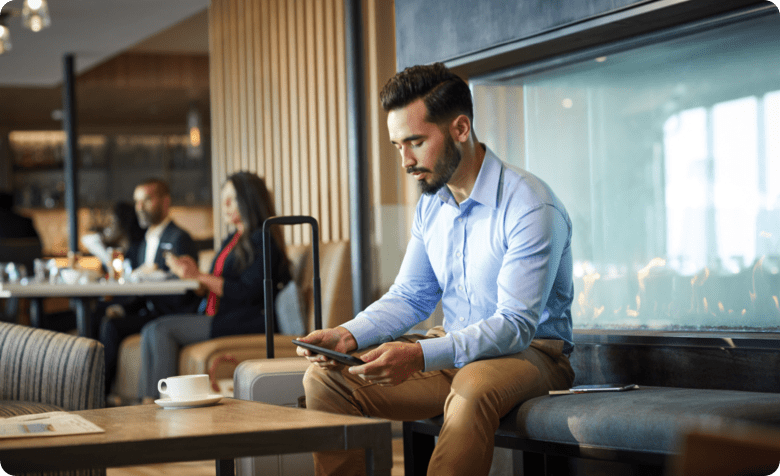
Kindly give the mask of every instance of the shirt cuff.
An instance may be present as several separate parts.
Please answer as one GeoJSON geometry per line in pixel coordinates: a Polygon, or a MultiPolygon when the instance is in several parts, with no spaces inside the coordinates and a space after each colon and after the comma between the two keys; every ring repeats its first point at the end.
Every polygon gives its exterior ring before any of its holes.
{"type": "Polygon", "coordinates": [[[375,326],[368,319],[362,319],[358,317],[340,325],[351,333],[357,342],[358,349],[362,349],[381,342],[381,337],[376,332],[375,326]]]}
{"type": "Polygon", "coordinates": [[[423,351],[425,364],[425,371],[434,371],[454,368],[454,349],[452,340],[450,336],[446,336],[437,338],[423,339],[417,341],[421,346],[423,351]]]}

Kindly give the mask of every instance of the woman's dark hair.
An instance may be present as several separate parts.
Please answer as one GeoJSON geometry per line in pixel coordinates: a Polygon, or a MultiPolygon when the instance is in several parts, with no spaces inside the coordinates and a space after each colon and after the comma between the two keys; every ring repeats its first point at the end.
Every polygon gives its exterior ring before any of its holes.
{"type": "Polygon", "coordinates": [[[124,234],[128,239],[130,243],[140,242],[144,239],[145,230],[140,225],[133,204],[126,202],[117,202],[114,206],[113,211],[116,217],[119,226],[124,234]]]}
{"type": "Polygon", "coordinates": [[[436,124],[440,124],[463,113],[473,122],[473,105],[470,91],[465,81],[453,73],[441,63],[435,63],[430,65],[421,65],[409,67],[398,73],[387,82],[380,93],[380,98],[383,109],[387,112],[404,108],[421,97],[427,109],[427,121],[436,124]]]}
{"type": "Polygon", "coordinates": [[[100,233],[104,245],[110,247],[123,248],[130,245],[144,240],[145,229],[141,229],[133,204],[128,202],[116,202],[110,210],[103,210],[101,214],[103,217],[90,228],[91,231],[100,233]],[[115,228],[111,228],[108,221],[109,215],[113,215],[115,228]]]}
{"type": "MultiPolygon", "coordinates": [[[[253,232],[262,228],[264,221],[268,218],[276,215],[272,197],[265,184],[264,180],[255,174],[242,171],[230,175],[227,180],[234,186],[236,193],[236,200],[239,212],[244,225],[244,231],[234,250],[236,267],[239,272],[249,265],[255,258],[255,252],[251,239],[253,232]]],[[[286,255],[284,241],[281,228],[277,226],[272,228],[271,235],[282,256],[282,265],[286,267],[289,263],[286,255]]]]}

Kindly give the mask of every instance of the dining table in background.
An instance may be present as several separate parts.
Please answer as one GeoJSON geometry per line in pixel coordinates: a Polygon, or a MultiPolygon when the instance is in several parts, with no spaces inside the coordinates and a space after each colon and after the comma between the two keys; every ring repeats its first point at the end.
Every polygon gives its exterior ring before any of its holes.
{"type": "Polygon", "coordinates": [[[78,334],[85,337],[96,338],[92,334],[90,302],[95,299],[102,297],[168,295],[184,294],[188,291],[197,289],[200,283],[196,280],[172,279],[160,281],[127,282],[112,281],[71,284],[61,283],[47,283],[29,282],[25,284],[18,282],[8,282],[0,283],[0,298],[26,298],[30,300],[30,322],[33,327],[40,327],[43,311],[42,300],[46,298],[63,297],[74,300],[78,334]]]}

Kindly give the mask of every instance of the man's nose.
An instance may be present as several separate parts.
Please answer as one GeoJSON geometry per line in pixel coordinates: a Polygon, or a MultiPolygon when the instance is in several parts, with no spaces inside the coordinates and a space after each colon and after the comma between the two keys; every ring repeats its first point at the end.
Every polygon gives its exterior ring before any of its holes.
{"type": "Polygon", "coordinates": [[[417,162],[413,155],[408,148],[405,147],[401,149],[402,167],[404,168],[413,167],[417,162]]]}

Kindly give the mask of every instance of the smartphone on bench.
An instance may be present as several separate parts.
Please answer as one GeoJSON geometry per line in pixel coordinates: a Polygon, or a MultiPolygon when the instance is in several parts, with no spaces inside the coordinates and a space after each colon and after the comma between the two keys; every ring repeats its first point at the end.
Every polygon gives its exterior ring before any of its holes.
{"type": "Polygon", "coordinates": [[[294,339],[292,341],[295,345],[300,346],[309,350],[315,354],[320,354],[348,366],[355,366],[365,364],[365,362],[353,356],[343,353],[304,342],[294,339]]]}
{"type": "Polygon", "coordinates": [[[549,395],[577,394],[579,393],[602,392],[619,392],[637,389],[640,387],[635,384],[595,384],[591,385],[582,385],[573,387],[566,390],[553,390],[549,391],[549,395]]]}

